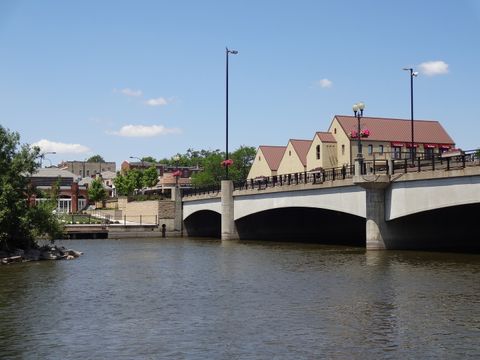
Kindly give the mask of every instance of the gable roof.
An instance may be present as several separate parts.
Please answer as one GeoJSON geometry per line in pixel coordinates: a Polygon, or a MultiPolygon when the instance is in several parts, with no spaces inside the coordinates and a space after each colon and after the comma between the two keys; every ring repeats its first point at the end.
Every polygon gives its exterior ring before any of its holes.
{"type": "Polygon", "coordinates": [[[289,141],[292,145],[300,160],[305,167],[307,164],[307,154],[310,148],[312,141],[313,140],[306,140],[290,139],[289,141]]]}
{"type": "Polygon", "coordinates": [[[267,146],[263,145],[258,148],[262,151],[262,152],[266,162],[270,169],[274,171],[278,170],[278,168],[286,148],[285,146],[267,146]]]}
{"type": "MultiPolygon", "coordinates": [[[[374,141],[403,142],[407,143],[411,142],[411,120],[407,119],[402,119],[367,117],[362,117],[360,121],[362,129],[368,129],[370,132],[369,140],[374,141]]],[[[415,143],[455,144],[453,140],[444,129],[438,121],[426,120],[414,120],[414,139],[415,143]]],[[[335,115],[334,119],[336,118],[342,128],[347,134],[353,130],[357,130],[358,124],[357,118],[353,116],[335,115]]]]}
{"type": "Polygon", "coordinates": [[[329,132],[316,132],[316,136],[321,140],[321,142],[327,143],[326,142],[332,143],[336,143],[337,142],[334,136],[329,132]]]}

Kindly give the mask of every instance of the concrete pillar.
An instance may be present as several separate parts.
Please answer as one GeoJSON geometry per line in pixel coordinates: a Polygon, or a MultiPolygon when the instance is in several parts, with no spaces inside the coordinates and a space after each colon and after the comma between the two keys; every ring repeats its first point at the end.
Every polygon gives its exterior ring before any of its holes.
{"type": "Polygon", "coordinates": [[[173,189],[172,190],[172,200],[173,198],[175,204],[174,217],[174,231],[178,233],[176,234],[181,234],[183,229],[183,210],[182,203],[181,190],[177,187],[173,189]]]}
{"type": "Polygon", "coordinates": [[[221,240],[234,240],[239,239],[234,220],[234,209],[233,186],[233,182],[229,180],[222,180],[221,185],[221,212],[222,210],[221,219],[221,240]]]}
{"type": "Polygon", "coordinates": [[[354,183],[365,189],[366,193],[366,250],[383,250],[387,248],[388,240],[390,238],[389,231],[385,218],[385,189],[390,185],[390,180],[388,175],[371,175],[367,176],[354,176],[354,183]]]}
{"type": "Polygon", "coordinates": [[[384,238],[386,230],[385,215],[385,203],[384,188],[366,188],[366,250],[382,250],[386,249],[385,240],[384,238]]]}

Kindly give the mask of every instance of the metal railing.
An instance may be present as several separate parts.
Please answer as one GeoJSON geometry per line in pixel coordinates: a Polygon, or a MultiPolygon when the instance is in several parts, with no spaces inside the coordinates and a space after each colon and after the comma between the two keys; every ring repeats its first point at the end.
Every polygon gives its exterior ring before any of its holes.
{"type": "MultiPolygon", "coordinates": [[[[468,151],[462,151],[459,155],[447,156],[441,154],[421,153],[417,153],[413,160],[409,158],[410,152],[400,153],[383,153],[379,159],[378,154],[373,154],[372,159],[364,160],[363,165],[362,174],[391,174],[440,170],[447,171],[461,169],[471,166],[480,166],[479,150],[470,150],[468,151]],[[394,155],[400,157],[399,159],[393,159],[394,155]]],[[[350,165],[337,168],[323,169],[266,177],[260,177],[238,182],[234,182],[234,190],[264,189],[282,186],[306,184],[321,184],[328,181],[334,181],[352,178],[355,174],[355,165],[350,165]]],[[[213,195],[220,195],[220,185],[213,185],[215,186],[193,188],[183,190],[183,196],[190,196],[210,194],[213,195]]]]}

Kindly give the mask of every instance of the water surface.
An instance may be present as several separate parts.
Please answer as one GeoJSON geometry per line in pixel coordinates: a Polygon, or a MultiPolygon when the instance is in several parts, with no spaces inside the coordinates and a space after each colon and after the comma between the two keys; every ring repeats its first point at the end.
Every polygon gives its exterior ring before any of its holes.
{"type": "Polygon", "coordinates": [[[416,252],[367,252],[360,248],[264,242],[222,242],[218,240],[175,239],[143,240],[78,240],[63,243],[86,254],[74,261],[40,262],[0,267],[0,359],[355,359],[382,358],[461,359],[480,358],[480,255],[416,252]]]}

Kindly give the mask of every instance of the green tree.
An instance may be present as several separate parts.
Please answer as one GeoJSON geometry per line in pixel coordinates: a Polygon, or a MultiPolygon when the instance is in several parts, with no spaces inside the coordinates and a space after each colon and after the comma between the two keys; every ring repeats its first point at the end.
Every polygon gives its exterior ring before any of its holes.
{"type": "Polygon", "coordinates": [[[86,161],[88,162],[97,162],[95,163],[105,162],[104,158],[101,156],[97,154],[98,155],[95,155],[91,157],[86,161]]]}
{"type": "Polygon", "coordinates": [[[221,162],[225,159],[221,153],[212,153],[203,159],[201,167],[204,169],[199,172],[192,175],[192,184],[197,187],[207,186],[214,185],[219,185],[225,173],[225,169],[221,166],[221,162]]]}
{"type": "Polygon", "coordinates": [[[143,187],[143,176],[141,171],[137,169],[133,169],[123,174],[117,173],[117,177],[113,180],[117,193],[117,195],[122,196],[128,196],[134,193],[135,189],[139,189],[143,187]]]}
{"type": "Polygon", "coordinates": [[[158,182],[158,176],[157,171],[155,166],[151,166],[151,167],[147,169],[143,172],[142,179],[142,183],[143,187],[151,187],[155,186],[158,182]]]}
{"type": "Polygon", "coordinates": [[[143,157],[141,160],[144,162],[153,163],[157,163],[157,160],[154,158],[150,156],[146,156],[148,157],[143,157]]]}
{"type": "Polygon", "coordinates": [[[62,233],[62,227],[53,212],[55,204],[49,202],[35,206],[30,206],[27,199],[35,193],[35,189],[30,184],[29,175],[35,172],[39,165],[36,161],[41,151],[38,147],[31,148],[26,144],[21,145],[19,134],[8,130],[0,126],[0,248],[6,249],[21,248],[25,249],[36,245],[35,239],[41,236],[47,236],[51,239],[57,238],[62,233]]]}
{"type": "Polygon", "coordinates": [[[242,146],[231,154],[231,159],[233,160],[233,164],[229,170],[229,178],[234,181],[242,181],[246,180],[256,154],[256,148],[246,146],[242,146]]]}
{"type": "Polygon", "coordinates": [[[103,202],[107,197],[107,193],[103,185],[103,182],[99,179],[94,179],[88,189],[88,193],[89,199],[95,202],[103,202]]]}

